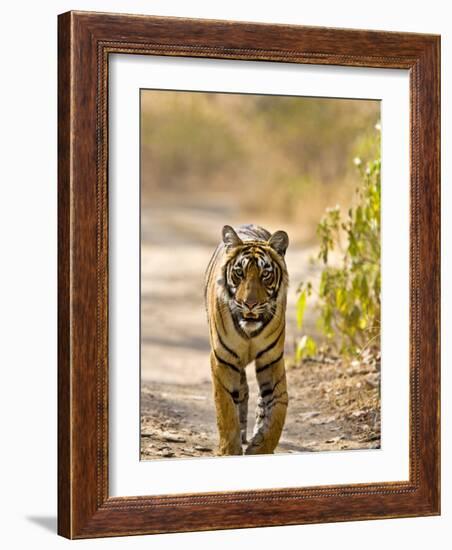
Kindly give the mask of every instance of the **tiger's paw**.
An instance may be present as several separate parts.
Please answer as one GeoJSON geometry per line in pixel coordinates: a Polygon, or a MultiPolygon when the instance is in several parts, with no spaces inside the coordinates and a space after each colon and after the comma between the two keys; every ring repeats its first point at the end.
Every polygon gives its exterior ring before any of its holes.
{"type": "Polygon", "coordinates": [[[272,450],[268,449],[264,446],[261,446],[249,445],[246,449],[244,454],[247,455],[268,454],[272,454],[275,452],[272,450]]]}
{"type": "Polygon", "coordinates": [[[220,456],[230,456],[243,455],[243,451],[242,446],[240,443],[232,443],[228,442],[230,443],[220,444],[217,453],[220,456]]]}
{"type": "Polygon", "coordinates": [[[245,451],[245,455],[266,454],[273,454],[273,449],[268,447],[268,443],[265,439],[262,434],[258,433],[253,437],[245,451]]]}

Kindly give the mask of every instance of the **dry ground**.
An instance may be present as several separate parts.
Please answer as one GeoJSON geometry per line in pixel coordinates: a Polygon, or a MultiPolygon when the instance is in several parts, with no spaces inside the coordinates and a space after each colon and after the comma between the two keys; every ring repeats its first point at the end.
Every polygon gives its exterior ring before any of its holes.
{"type": "MultiPolygon", "coordinates": [[[[379,366],[375,364],[346,366],[339,362],[316,362],[306,361],[301,366],[288,368],[287,375],[290,400],[285,428],[276,453],[378,448],[380,444],[379,379],[379,366]]],[[[142,432],[141,446],[143,459],[175,457],[213,456],[217,441],[214,407],[210,381],[193,384],[143,383],[142,388],[142,432]]],[[[251,365],[248,374],[250,381],[250,403],[248,433],[252,431],[257,390],[251,365]]]]}

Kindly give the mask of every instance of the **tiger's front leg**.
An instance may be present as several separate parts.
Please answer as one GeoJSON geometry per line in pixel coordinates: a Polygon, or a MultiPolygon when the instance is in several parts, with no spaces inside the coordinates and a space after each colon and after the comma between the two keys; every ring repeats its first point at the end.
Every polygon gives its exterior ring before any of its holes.
{"type": "Polygon", "coordinates": [[[285,368],[284,359],[282,355],[276,360],[267,362],[260,360],[256,360],[256,374],[259,387],[259,394],[258,403],[256,411],[256,422],[252,439],[246,450],[246,454],[269,454],[273,453],[279,442],[285,421],[288,402],[285,368]]]}
{"type": "Polygon", "coordinates": [[[241,433],[238,406],[240,395],[240,386],[241,370],[233,365],[222,361],[218,359],[214,351],[211,354],[211,365],[214,393],[214,398],[216,409],[216,417],[219,436],[219,440],[218,455],[242,455],[241,433]]]}

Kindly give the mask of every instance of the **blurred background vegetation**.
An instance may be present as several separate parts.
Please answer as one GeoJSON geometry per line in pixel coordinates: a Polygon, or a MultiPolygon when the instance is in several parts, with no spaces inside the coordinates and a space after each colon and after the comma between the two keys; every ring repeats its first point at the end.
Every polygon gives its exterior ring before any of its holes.
{"type": "Polygon", "coordinates": [[[280,221],[293,223],[291,239],[305,244],[315,242],[317,226],[326,208],[338,204],[347,208],[353,200],[354,191],[360,184],[360,175],[353,164],[353,158],[377,158],[379,154],[374,126],[379,121],[379,101],[212,93],[153,91],[142,91],[141,129],[142,141],[142,201],[145,206],[161,195],[168,199],[181,193],[199,196],[233,197],[240,213],[250,219],[270,216],[276,225],[280,221]]]}

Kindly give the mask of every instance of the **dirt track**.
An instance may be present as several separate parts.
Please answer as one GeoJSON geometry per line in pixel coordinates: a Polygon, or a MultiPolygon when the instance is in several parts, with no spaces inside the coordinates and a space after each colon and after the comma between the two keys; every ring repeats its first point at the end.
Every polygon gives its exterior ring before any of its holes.
{"type": "MultiPolygon", "coordinates": [[[[287,374],[290,400],[286,424],[277,452],[294,452],[378,448],[380,443],[380,416],[377,408],[379,389],[378,384],[379,374],[377,365],[346,367],[339,363],[322,364],[307,362],[300,367],[289,368],[287,374]]],[[[147,382],[142,386],[142,458],[210,456],[214,454],[217,441],[213,400],[210,381],[193,384],[171,384],[147,382]]],[[[248,426],[248,434],[252,431],[257,391],[251,365],[248,374],[250,381],[250,406],[248,426]]]]}

